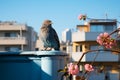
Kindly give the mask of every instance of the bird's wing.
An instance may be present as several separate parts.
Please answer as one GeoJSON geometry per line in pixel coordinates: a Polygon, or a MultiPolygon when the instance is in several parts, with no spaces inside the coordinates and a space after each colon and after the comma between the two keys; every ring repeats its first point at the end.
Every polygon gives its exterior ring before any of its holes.
{"type": "Polygon", "coordinates": [[[57,41],[58,45],[59,48],[60,46],[60,44],[58,36],[55,30],[53,28],[54,36],[55,41],[57,41]]]}

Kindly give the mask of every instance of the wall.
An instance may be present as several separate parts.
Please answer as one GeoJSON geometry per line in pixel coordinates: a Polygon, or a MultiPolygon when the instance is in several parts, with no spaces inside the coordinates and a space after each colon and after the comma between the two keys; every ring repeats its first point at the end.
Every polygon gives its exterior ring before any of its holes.
{"type": "Polygon", "coordinates": [[[59,74],[58,76],[57,70],[58,70],[64,67],[65,63],[64,62],[66,54],[63,53],[59,51],[30,51],[26,52],[0,52],[0,80],[49,80],[47,79],[52,80],[59,80],[57,79],[61,76],[59,74]]]}

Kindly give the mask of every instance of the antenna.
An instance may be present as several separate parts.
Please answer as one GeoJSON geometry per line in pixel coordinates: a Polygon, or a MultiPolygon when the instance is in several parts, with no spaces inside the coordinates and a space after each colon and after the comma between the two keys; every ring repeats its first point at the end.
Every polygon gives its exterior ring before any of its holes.
{"type": "Polygon", "coordinates": [[[108,15],[109,14],[105,13],[105,19],[108,19],[108,15]]]}

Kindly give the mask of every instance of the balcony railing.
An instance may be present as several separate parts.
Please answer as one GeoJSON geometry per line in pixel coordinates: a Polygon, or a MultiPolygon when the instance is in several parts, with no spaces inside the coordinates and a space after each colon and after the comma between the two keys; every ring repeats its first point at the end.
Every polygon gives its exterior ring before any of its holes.
{"type": "Polygon", "coordinates": [[[72,40],[73,42],[84,41],[96,41],[97,36],[101,33],[99,32],[74,32],[72,35],[72,40]],[[76,36],[77,36],[77,37],[76,38],[76,36]]]}
{"type": "Polygon", "coordinates": [[[27,41],[25,37],[0,37],[0,45],[22,45],[20,44],[24,45],[27,45],[27,41]]]}
{"type": "Polygon", "coordinates": [[[18,31],[22,30],[23,31],[27,31],[27,27],[24,25],[0,25],[0,31],[18,31]]]}
{"type": "MultiPolygon", "coordinates": [[[[119,61],[119,55],[112,54],[111,52],[106,52],[102,51],[104,52],[99,52],[99,53],[95,61],[98,62],[112,62],[110,61],[115,62],[119,61]]],[[[93,52],[91,53],[85,54],[83,58],[82,57],[82,62],[88,62],[86,61],[90,62],[93,61],[93,60],[96,55],[95,51],[93,54],[93,52]]],[[[72,53],[72,57],[71,57],[73,61],[78,61],[81,57],[83,53],[81,52],[75,52],[77,53],[72,53]]]]}

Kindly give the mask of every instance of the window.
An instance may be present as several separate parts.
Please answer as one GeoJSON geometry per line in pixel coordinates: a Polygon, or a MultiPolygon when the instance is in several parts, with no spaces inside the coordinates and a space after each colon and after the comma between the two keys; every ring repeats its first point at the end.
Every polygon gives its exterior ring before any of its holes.
{"type": "Polygon", "coordinates": [[[16,37],[17,35],[17,34],[13,32],[11,33],[5,33],[5,37],[16,37]]]}
{"type": "Polygon", "coordinates": [[[10,47],[5,47],[5,51],[10,51],[10,47]]]}
{"type": "Polygon", "coordinates": [[[115,27],[112,25],[91,25],[90,27],[90,31],[93,32],[98,32],[109,31],[113,31],[115,27]]]}
{"type": "Polygon", "coordinates": [[[13,32],[13,33],[10,34],[10,37],[17,37],[17,34],[13,32]]]}
{"type": "Polygon", "coordinates": [[[11,51],[15,52],[20,51],[20,48],[16,47],[11,47],[10,50],[11,51]]]}
{"type": "Polygon", "coordinates": [[[94,25],[90,26],[90,31],[93,32],[103,32],[104,31],[104,27],[101,25],[94,25]]]}
{"type": "Polygon", "coordinates": [[[76,52],[82,52],[82,45],[78,45],[80,46],[76,46],[76,52]]]}
{"type": "Polygon", "coordinates": [[[10,33],[5,33],[5,37],[10,37],[10,33]]]}
{"type": "Polygon", "coordinates": [[[21,48],[19,47],[5,47],[5,51],[11,51],[16,52],[21,50],[21,48]]]}
{"type": "Polygon", "coordinates": [[[35,48],[35,51],[39,51],[39,48],[35,48]]]}
{"type": "Polygon", "coordinates": [[[63,51],[66,51],[66,47],[63,47],[63,51]]]}
{"type": "Polygon", "coordinates": [[[110,25],[106,25],[108,26],[104,26],[106,32],[107,31],[113,31],[114,30],[114,26],[110,25]]]}

